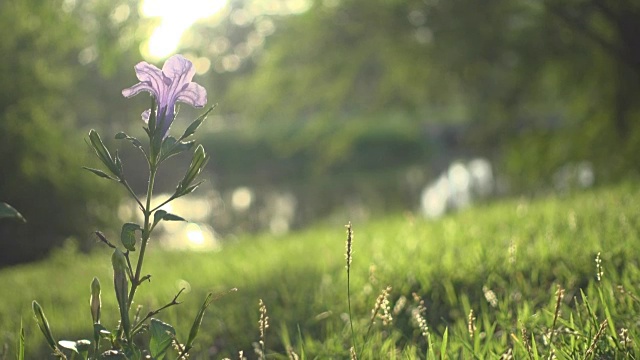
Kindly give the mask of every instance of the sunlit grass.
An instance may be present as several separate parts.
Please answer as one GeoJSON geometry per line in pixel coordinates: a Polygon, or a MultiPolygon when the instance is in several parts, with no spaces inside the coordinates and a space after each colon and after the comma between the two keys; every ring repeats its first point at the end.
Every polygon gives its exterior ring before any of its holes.
{"type": "MultiPolygon", "coordinates": [[[[638,259],[640,220],[639,187],[628,185],[572,195],[536,200],[518,199],[472,209],[433,222],[408,214],[397,214],[354,225],[353,261],[351,265],[351,307],[360,358],[425,358],[428,343],[414,317],[418,299],[424,301],[424,317],[433,346],[431,353],[448,352],[453,358],[478,356],[496,358],[510,350],[516,358],[528,358],[523,329],[541,354],[548,354],[551,348],[543,342],[545,333],[563,329],[553,337],[559,359],[573,340],[575,356],[584,355],[605,318],[609,320],[602,338],[595,341],[597,348],[620,342],[623,328],[631,339],[636,339],[639,304],[633,293],[640,279],[638,259]],[[379,320],[365,338],[377,296],[388,286],[393,286],[389,296],[390,308],[397,307],[392,325],[385,328],[379,320]],[[559,318],[555,319],[558,287],[565,289],[559,318]],[[602,281],[597,281],[596,254],[601,253],[602,281]],[[469,312],[475,317],[473,337],[469,332],[469,312]],[[589,311],[585,306],[581,290],[587,294],[589,311]],[[448,342],[442,342],[446,330],[448,342]],[[626,289],[623,295],[616,286],[626,289]]],[[[253,343],[258,341],[259,298],[268,307],[270,327],[266,335],[267,355],[277,352],[286,358],[287,347],[310,358],[348,358],[352,344],[346,295],[345,238],[343,223],[323,223],[305,231],[280,237],[258,236],[229,242],[219,252],[167,252],[151,246],[145,270],[153,275],[150,284],[142,286],[136,300],[148,310],[169,302],[182,286],[187,288],[182,305],[170,309],[160,318],[176,326],[179,335],[187,333],[196,311],[208,291],[223,292],[235,287],[239,289],[215,302],[207,312],[196,351],[213,354],[213,358],[236,357],[239,349],[253,356],[253,343]]],[[[0,341],[14,346],[22,318],[26,328],[27,358],[38,358],[43,342],[30,312],[31,301],[36,298],[45,310],[57,339],[91,338],[91,319],[88,305],[90,280],[97,275],[103,283],[103,323],[114,326],[117,312],[110,277],[109,250],[99,248],[96,253],[86,257],[62,250],[46,262],[0,270],[0,287],[4,296],[0,306],[0,341]]]]}

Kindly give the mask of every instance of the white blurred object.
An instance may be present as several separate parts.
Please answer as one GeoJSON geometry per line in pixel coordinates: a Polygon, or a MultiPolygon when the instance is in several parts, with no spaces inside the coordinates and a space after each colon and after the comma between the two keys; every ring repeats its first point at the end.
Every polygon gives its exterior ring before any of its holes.
{"type": "Polygon", "coordinates": [[[586,161],[575,163],[569,163],[562,166],[554,173],[552,178],[556,191],[567,191],[576,188],[588,188],[594,185],[595,179],[595,175],[592,164],[586,161]]]}
{"type": "Polygon", "coordinates": [[[494,191],[495,186],[493,173],[491,165],[489,161],[482,158],[478,158],[469,162],[467,166],[471,176],[472,192],[477,196],[483,198],[491,195],[494,191]]]}
{"type": "Polygon", "coordinates": [[[295,217],[297,205],[297,198],[290,192],[273,191],[266,195],[266,205],[263,211],[263,217],[267,219],[269,228],[272,233],[276,235],[281,235],[288,232],[295,217]]]}
{"type": "Polygon", "coordinates": [[[443,215],[448,211],[455,210],[467,207],[476,199],[485,198],[489,196],[493,193],[495,187],[493,173],[490,163],[486,159],[478,158],[466,163],[457,161],[451,164],[447,170],[441,174],[439,178],[423,189],[421,196],[421,210],[424,215],[429,218],[437,218],[443,215]]]}
{"type": "Polygon", "coordinates": [[[253,192],[250,188],[242,186],[235,189],[232,194],[232,199],[231,201],[233,209],[237,212],[244,212],[249,209],[253,201],[254,196],[253,192]]]}

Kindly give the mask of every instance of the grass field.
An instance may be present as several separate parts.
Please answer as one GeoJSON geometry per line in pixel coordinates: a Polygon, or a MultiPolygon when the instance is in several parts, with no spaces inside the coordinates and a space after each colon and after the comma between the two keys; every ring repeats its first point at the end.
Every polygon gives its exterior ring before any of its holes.
{"type": "MultiPolygon", "coordinates": [[[[224,293],[233,287],[239,289],[220,298],[206,312],[194,359],[237,359],[241,349],[247,358],[255,358],[254,345],[258,340],[259,298],[266,304],[270,326],[264,335],[268,359],[293,358],[287,349],[306,359],[347,359],[354,344],[359,359],[475,358],[547,359],[552,354],[559,359],[606,358],[635,358],[639,332],[640,302],[636,293],[640,279],[640,186],[628,184],[580,193],[532,200],[518,199],[478,207],[432,222],[411,214],[398,214],[354,224],[353,261],[350,270],[351,316],[356,339],[352,338],[347,302],[347,273],[345,267],[346,218],[341,224],[325,223],[310,229],[276,238],[269,236],[247,237],[225,246],[221,251],[193,253],[165,252],[151,247],[145,263],[145,272],[152,274],[152,282],[142,286],[135,300],[147,310],[167,304],[181,287],[188,287],[180,305],[169,309],[158,317],[176,327],[179,339],[185,339],[198,308],[208,291],[224,293]],[[379,294],[386,286],[391,286],[388,305],[391,324],[370,320],[379,294]],[[602,279],[597,278],[596,256],[600,253],[602,279]]],[[[0,270],[0,344],[6,344],[5,357],[13,360],[21,321],[26,331],[26,359],[46,358],[45,344],[31,313],[31,301],[37,299],[45,311],[57,339],[91,339],[92,324],[89,309],[89,283],[97,275],[103,283],[103,324],[113,328],[117,321],[117,307],[111,283],[110,251],[106,248],[86,257],[63,249],[44,262],[0,270]]],[[[385,303],[377,313],[384,314],[385,303]]]]}

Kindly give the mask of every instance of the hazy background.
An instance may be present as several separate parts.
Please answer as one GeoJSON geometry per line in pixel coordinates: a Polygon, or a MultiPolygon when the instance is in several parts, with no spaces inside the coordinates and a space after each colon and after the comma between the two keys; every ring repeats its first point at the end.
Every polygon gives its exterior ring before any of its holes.
{"type": "MultiPolygon", "coordinates": [[[[137,82],[132,66],[143,59],[160,66],[169,55],[180,52],[193,61],[198,71],[194,80],[207,88],[209,103],[219,105],[196,136],[211,155],[201,189],[169,210],[194,222],[166,227],[160,241],[168,246],[215,250],[243,232],[264,231],[283,233],[324,219],[355,220],[390,211],[408,211],[435,218],[455,209],[499,196],[567,191],[638,177],[640,139],[640,3],[633,0],[194,0],[186,1],[72,0],[1,0],[0,5],[0,200],[11,204],[24,215],[28,223],[0,222],[0,266],[35,260],[69,240],[86,250],[95,244],[94,229],[116,238],[122,221],[136,221],[135,209],[122,189],[81,169],[85,166],[100,167],[84,140],[89,129],[96,128],[111,149],[120,148],[127,176],[136,191],[145,192],[146,166],[131,145],[112,139],[119,130],[143,138],[141,112],[149,106],[147,95],[124,100],[120,90],[137,82]]],[[[167,163],[157,183],[157,193],[171,192],[190,161],[186,155],[167,163]]],[[[175,133],[185,127],[198,113],[184,105],[173,128],[175,133]]]]}

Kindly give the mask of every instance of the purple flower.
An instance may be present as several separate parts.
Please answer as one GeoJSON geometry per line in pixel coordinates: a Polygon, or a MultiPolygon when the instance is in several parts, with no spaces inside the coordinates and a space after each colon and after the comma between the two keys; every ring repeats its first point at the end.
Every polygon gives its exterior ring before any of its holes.
{"type": "MultiPolygon", "coordinates": [[[[206,90],[200,85],[191,81],[195,73],[195,69],[192,63],[181,55],[175,55],[166,60],[161,70],[155,66],[143,61],[135,66],[136,75],[140,82],[122,91],[123,96],[129,98],[143,91],[147,91],[156,98],[157,110],[156,127],[163,138],[168,135],[168,131],[175,117],[175,104],[179,101],[197,107],[203,107],[206,103],[206,90]]],[[[151,109],[144,111],[141,118],[148,122],[151,109]]]]}

